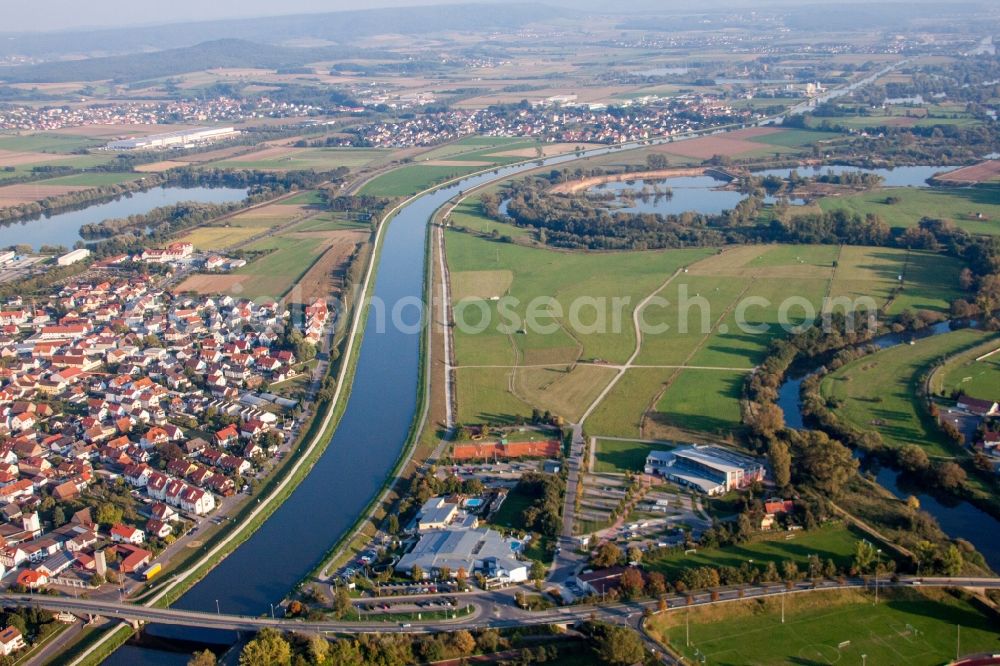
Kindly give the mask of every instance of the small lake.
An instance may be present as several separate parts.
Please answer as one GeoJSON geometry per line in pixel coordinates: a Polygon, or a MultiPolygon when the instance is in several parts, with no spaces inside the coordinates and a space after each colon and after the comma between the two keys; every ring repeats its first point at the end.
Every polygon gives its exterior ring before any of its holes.
{"type": "MultiPolygon", "coordinates": [[[[736,207],[746,196],[740,192],[722,188],[727,182],[710,176],[685,176],[675,178],[610,182],[601,184],[589,189],[588,194],[615,193],[617,203],[608,202],[610,208],[616,211],[636,213],[678,214],[691,211],[708,215],[715,215],[736,207]],[[655,194],[657,190],[671,190],[672,196],[655,194]],[[622,199],[621,195],[633,192],[635,197],[622,199]]],[[[926,180],[949,168],[940,166],[916,166],[870,169],[839,165],[817,167],[771,169],[752,172],[757,177],[775,176],[786,179],[793,169],[801,176],[810,177],[833,173],[860,172],[876,174],[882,177],[884,187],[928,187],[926,180]]],[[[805,199],[791,197],[787,199],[790,205],[804,205],[805,199]]],[[[775,204],[778,198],[770,195],[763,198],[766,204],[775,204]]],[[[506,202],[502,202],[501,213],[506,214],[506,202]]]]}
{"type": "Polygon", "coordinates": [[[176,187],[159,187],[125,196],[112,201],[26,221],[0,225],[0,248],[21,244],[30,244],[37,250],[43,245],[62,245],[69,248],[82,239],[79,232],[82,226],[101,222],[107,219],[125,218],[131,215],[147,213],[155,208],[172,205],[186,201],[221,204],[240,201],[248,196],[245,189],[197,187],[190,188],[176,187]]]}
{"type": "MultiPolygon", "coordinates": [[[[920,502],[921,508],[935,518],[945,533],[954,538],[961,538],[971,542],[983,556],[992,569],[1000,572],[1000,526],[994,517],[970,503],[952,498],[933,495],[920,487],[907,483],[905,478],[892,468],[870,465],[863,460],[862,468],[874,473],[878,483],[902,499],[914,494],[920,502]]],[[[784,413],[786,426],[800,431],[805,428],[801,406],[800,391],[802,382],[811,372],[801,370],[797,372],[789,372],[789,377],[780,387],[777,403],[784,413]]],[[[951,331],[949,322],[943,322],[914,333],[891,334],[875,338],[872,343],[883,349],[951,331]]]]}
{"type": "MultiPolygon", "coordinates": [[[[736,207],[746,196],[738,191],[721,189],[727,182],[708,176],[686,176],[666,179],[612,182],[601,184],[587,191],[591,194],[602,194],[612,192],[616,195],[617,203],[609,201],[609,207],[615,212],[671,214],[675,215],[691,211],[709,215],[715,215],[736,207]],[[673,195],[667,196],[654,194],[656,189],[671,191],[673,195]],[[636,197],[622,199],[621,194],[634,192],[636,197]],[[648,196],[642,196],[644,187],[649,187],[648,196]]],[[[805,203],[800,199],[789,199],[794,206],[805,203]]],[[[767,196],[764,203],[775,203],[776,197],[767,196]]]]}
{"type": "Polygon", "coordinates": [[[927,180],[936,174],[956,168],[947,166],[902,166],[891,169],[885,168],[868,168],[840,165],[824,165],[826,166],[773,169],[752,172],[757,176],[767,176],[772,175],[787,179],[790,172],[794,170],[801,176],[808,177],[823,175],[828,173],[839,174],[850,172],[860,172],[874,174],[881,176],[883,180],[882,185],[888,187],[928,187],[927,180]]]}

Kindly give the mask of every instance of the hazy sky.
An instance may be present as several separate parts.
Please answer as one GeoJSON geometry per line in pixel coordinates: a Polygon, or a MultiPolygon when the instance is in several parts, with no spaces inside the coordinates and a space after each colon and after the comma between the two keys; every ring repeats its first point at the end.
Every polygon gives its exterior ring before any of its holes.
{"type": "Polygon", "coordinates": [[[147,0],[28,0],[0,0],[1,13],[0,32],[38,31],[206,20],[234,17],[247,17],[394,6],[444,4],[450,0],[279,0],[171,0],[151,2],[147,0]]]}

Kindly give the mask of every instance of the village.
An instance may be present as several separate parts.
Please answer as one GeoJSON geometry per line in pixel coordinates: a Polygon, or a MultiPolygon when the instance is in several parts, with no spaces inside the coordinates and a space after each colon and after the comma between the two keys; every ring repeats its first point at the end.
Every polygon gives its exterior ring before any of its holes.
{"type": "MultiPolygon", "coordinates": [[[[329,313],[325,302],[309,304],[293,334],[291,312],[283,305],[234,298],[173,294],[142,274],[91,270],[92,279],[75,278],[56,288],[46,303],[13,297],[0,310],[0,511],[0,575],[4,586],[19,590],[58,589],[63,592],[124,593],[151,579],[184,554],[185,542],[203,526],[222,523],[245,496],[252,492],[297,436],[309,407],[281,387],[312,374],[295,354],[320,342],[329,313]]],[[[134,259],[149,262],[180,262],[191,257],[191,245],[176,244],[161,250],[148,250],[134,259]]]]}

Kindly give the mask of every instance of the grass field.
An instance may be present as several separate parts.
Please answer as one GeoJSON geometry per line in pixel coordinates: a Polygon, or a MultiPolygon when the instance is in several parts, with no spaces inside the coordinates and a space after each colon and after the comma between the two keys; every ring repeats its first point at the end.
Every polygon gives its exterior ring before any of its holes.
{"type": "Polygon", "coordinates": [[[36,167],[67,167],[75,169],[85,169],[105,164],[114,159],[114,155],[74,155],[60,156],[37,153],[37,160],[24,161],[14,166],[12,171],[0,169],[0,182],[7,180],[37,174],[32,170],[36,167]]]}
{"type": "Polygon", "coordinates": [[[878,214],[890,227],[905,228],[915,226],[922,217],[930,217],[950,220],[956,226],[974,234],[1000,235],[1000,188],[992,184],[966,188],[882,188],[856,195],[840,197],[827,197],[818,201],[823,210],[845,209],[863,216],[869,213],[878,214]],[[887,197],[896,197],[900,202],[893,204],[887,203],[887,197]],[[983,215],[984,220],[976,218],[979,213],[983,215]]]}
{"type": "Polygon", "coordinates": [[[747,373],[712,370],[685,369],[680,370],[649,416],[656,426],[679,430],[714,434],[724,438],[740,428],[741,414],[739,402],[747,373]]]}
{"type": "Polygon", "coordinates": [[[451,225],[455,227],[462,227],[482,233],[489,234],[495,231],[502,236],[506,235],[512,238],[532,237],[534,234],[530,229],[502,223],[488,217],[482,213],[479,197],[472,196],[465,200],[453,209],[449,216],[451,225]]]}
{"type": "Polygon", "coordinates": [[[873,605],[873,594],[859,590],[838,590],[785,595],[784,604],[786,622],[780,623],[782,600],[778,598],[737,602],[660,614],[647,624],[661,641],[668,643],[695,664],[704,656],[707,664],[808,664],[812,665],[853,664],[931,666],[949,662],[955,657],[957,629],[961,625],[961,654],[994,653],[1000,648],[1000,629],[995,620],[970,602],[959,599],[941,590],[888,590],[881,593],[879,605],[873,605]],[[686,645],[686,624],[690,627],[690,646],[686,645]]]}
{"type": "Polygon", "coordinates": [[[310,190],[308,191],[302,192],[293,197],[279,202],[279,205],[296,205],[300,206],[313,205],[319,205],[323,203],[323,199],[319,192],[315,190],[310,190]]]}
{"type": "Polygon", "coordinates": [[[256,229],[248,227],[220,227],[207,226],[197,228],[184,236],[180,240],[192,243],[197,250],[223,250],[242,242],[260,233],[260,229],[256,229]]]}
{"type": "Polygon", "coordinates": [[[778,133],[761,136],[749,140],[768,145],[789,148],[799,148],[812,145],[819,142],[840,138],[844,135],[833,132],[797,129],[789,129],[778,133]]]}
{"type": "Polygon", "coordinates": [[[982,343],[987,336],[984,332],[966,329],[920,340],[912,345],[900,345],[859,359],[842,367],[824,378],[820,390],[825,398],[840,401],[840,405],[832,409],[839,418],[862,429],[878,432],[889,446],[918,445],[924,448],[930,456],[953,456],[954,450],[942,437],[932,419],[920,405],[917,395],[922,376],[941,359],[982,343]]]}
{"type": "Polygon", "coordinates": [[[672,449],[674,445],[667,443],[660,443],[652,444],[647,442],[630,440],[614,440],[597,438],[594,456],[594,473],[624,473],[628,471],[641,472],[644,468],[645,461],[650,451],[660,451],[672,449]]]}
{"type": "Polygon", "coordinates": [[[82,136],[40,133],[27,135],[13,136],[0,136],[0,150],[48,152],[53,153],[70,153],[76,150],[94,148],[105,144],[106,142],[82,136]]]}
{"type": "Polygon", "coordinates": [[[852,300],[867,296],[871,297],[879,307],[887,306],[886,313],[892,316],[906,309],[948,313],[951,302],[962,295],[959,289],[959,275],[963,266],[959,260],[930,252],[910,251],[892,248],[874,248],[843,246],[830,292],[831,297],[847,297],[852,300]],[[890,303],[893,293],[900,285],[899,276],[903,276],[902,289],[890,303]]]}
{"type": "Polygon", "coordinates": [[[643,418],[650,404],[675,371],[668,369],[634,368],[628,370],[587,420],[586,427],[588,434],[621,437],[639,437],[643,418]]]}
{"type": "Polygon", "coordinates": [[[949,361],[942,371],[942,388],[948,392],[959,390],[970,396],[982,399],[1000,400],[1000,352],[978,361],[976,358],[1000,348],[1000,339],[995,338],[984,344],[964,353],[949,361]]]}
{"type": "Polygon", "coordinates": [[[712,253],[711,249],[674,250],[659,252],[610,253],[564,253],[491,241],[451,230],[447,235],[447,251],[455,294],[470,293],[482,284],[482,271],[507,271],[513,276],[506,293],[519,301],[510,308],[522,322],[526,319],[528,305],[537,297],[552,297],[559,303],[563,314],[553,320],[558,326],[551,333],[535,329],[554,322],[539,318],[537,327],[527,327],[527,333],[505,333],[496,329],[503,322],[496,302],[469,303],[455,311],[470,325],[481,325],[481,314],[487,312],[491,326],[481,332],[463,332],[462,327],[455,327],[456,355],[460,365],[503,364],[507,365],[558,364],[572,361],[579,356],[623,363],[634,350],[635,336],[631,318],[634,306],[660,285],[681,266],[690,264],[712,253]],[[586,307],[578,298],[596,298],[607,325],[601,326],[593,307],[586,307]],[[615,316],[611,303],[615,297],[625,299],[615,316]],[[582,326],[572,326],[571,314],[575,315],[582,326]],[[571,305],[578,302],[578,308],[571,313],[571,305]]]}
{"type": "Polygon", "coordinates": [[[797,563],[801,571],[805,569],[810,555],[817,554],[824,562],[831,558],[839,566],[849,566],[853,558],[856,543],[867,536],[856,529],[835,522],[812,530],[795,532],[775,532],[762,539],[727,547],[703,549],[689,555],[682,551],[673,551],[664,557],[652,560],[644,559],[643,566],[649,570],[661,571],[669,580],[674,580],[686,569],[703,566],[714,567],[738,567],[752,560],[755,566],[759,568],[773,561],[781,571],[781,564],[789,560],[797,563]]]}
{"type": "Polygon", "coordinates": [[[451,179],[481,170],[485,167],[473,165],[466,166],[435,166],[412,164],[392,170],[370,181],[362,189],[360,193],[375,196],[383,196],[390,197],[410,195],[451,179]]]}

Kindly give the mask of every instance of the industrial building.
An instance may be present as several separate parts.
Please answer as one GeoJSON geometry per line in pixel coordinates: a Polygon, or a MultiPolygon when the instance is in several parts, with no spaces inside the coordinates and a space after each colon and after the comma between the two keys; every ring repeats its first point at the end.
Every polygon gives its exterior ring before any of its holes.
{"type": "Polygon", "coordinates": [[[158,134],[109,142],[105,147],[106,150],[158,150],[170,148],[185,148],[216,141],[236,135],[238,131],[232,127],[222,127],[216,128],[201,127],[158,134]]]}
{"type": "Polygon", "coordinates": [[[746,487],[755,481],[763,481],[767,469],[761,460],[724,447],[712,445],[690,445],[667,451],[653,451],[647,456],[644,473],[660,476],[679,485],[691,488],[709,495],[720,495],[732,490],[746,487]]]}
{"type": "Polygon", "coordinates": [[[56,261],[57,265],[62,266],[67,266],[76,263],[85,259],[91,254],[90,250],[83,248],[79,248],[59,257],[56,261]]]}

